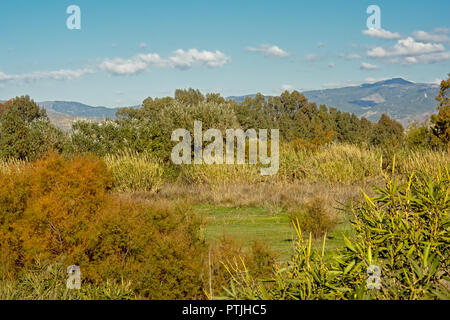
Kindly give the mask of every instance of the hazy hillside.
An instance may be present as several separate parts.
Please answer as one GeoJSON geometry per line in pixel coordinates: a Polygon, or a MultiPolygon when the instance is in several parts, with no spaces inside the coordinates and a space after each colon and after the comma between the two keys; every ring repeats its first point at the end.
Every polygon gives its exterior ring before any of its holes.
{"type": "Polygon", "coordinates": [[[66,132],[68,132],[72,129],[72,124],[76,121],[83,120],[87,120],[96,122],[100,122],[105,118],[85,117],[74,116],[62,113],[51,111],[53,110],[47,110],[47,114],[51,122],[52,123],[59,128],[66,132]]]}
{"type": "Polygon", "coordinates": [[[50,119],[55,125],[65,131],[70,131],[73,122],[80,120],[89,120],[99,122],[106,118],[115,119],[115,114],[118,109],[102,107],[92,107],[78,102],[58,101],[46,101],[38,103],[39,107],[45,108],[50,119]]]}
{"type": "MultiPolygon", "coordinates": [[[[404,125],[413,120],[423,120],[436,111],[437,103],[435,99],[439,91],[439,86],[435,84],[423,84],[410,82],[400,78],[389,79],[371,84],[365,84],[358,86],[302,92],[309,100],[317,103],[335,107],[342,111],[354,113],[358,116],[364,116],[370,120],[377,121],[383,112],[399,121],[404,125]]],[[[240,97],[228,97],[236,101],[243,101],[246,96],[240,97]]]]}
{"type": "Polygon", "coordinates": [[[47,101],[38,103],[42,107],[48,111],[52,111],[65,114],[77,117],[96,118],[109,118],[114,119],[117,108],[95,107],[90,106],[80,103],[76,102],[60,101],[47,101]]]}

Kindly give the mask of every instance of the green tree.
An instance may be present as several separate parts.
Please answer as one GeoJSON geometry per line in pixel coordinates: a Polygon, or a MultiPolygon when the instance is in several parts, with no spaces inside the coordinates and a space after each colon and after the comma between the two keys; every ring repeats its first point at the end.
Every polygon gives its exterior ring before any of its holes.
{"type": "Polygon", "coordinates": [[[203,95],[199,90],[195,90],[191,88],[187,90],[177,89],[175,92],[175,100],[184,104],[191,105],[195,105],[201,102],[205,102],[205,97],[203,95]]]}
{"type": "Polygon", "coordinates": [[[372,145],[384,147],[391,150],[396,147],[402,144],[404,140],[404,129],[402,125],[398,122],[391,119],[387,114],[382,114],[381,118],[373,129],[371,135],[370,141],[372,145]]]}
{"type": "Polygon", "coordinates": [[[44,109],[42,109],[28,96],[23,96],[12,99],[0,106],[0,157],[9,158],[34,160],[45,154],[50,150],[60,152],[64,147],[66,141],[66,137],[63,132],[52,125],[49,120],[44,109]]]}
{"type": "Polygon", "coordinates": [[[4,112],[0,118],[0,156],[3,158],[26,159],[32,154],[31,146],[31,132],[26,123],[20,115],[19,110],[15,109],[10,109],[4,112]]]}
{"type": "Polygon", "coordinates": [[[426,122],[422,123],[415,121],[408,128],[406,132],[406,142],[409,148],[417,149],[418,148],[426,148],[430,146],[431,140],[429,125],[426,122]]]}
{"type": "Polygon", "coordinates": [[[431,136],[433,144],[438,145],[443,145],[448,147],[450,143],[450,99],[448,90],[450,86],[450,73],[449,78],[442,81],[439,94],[436,98],[437,101],[439,101],[438,110],[438,114],[431,117],[432,127],[432,136],[431,136]]]}
{"type": "Polygon", "coordinates": [[[11,100],[7,101],[4,105],[0,107],[0,117],[9,110],[15,110],[22,120],[26,122],[30,122],[38,118],[47,118],[47,115],[45,109],[41,109],[28,95],[25,96],[17,97],[11,100]]]}

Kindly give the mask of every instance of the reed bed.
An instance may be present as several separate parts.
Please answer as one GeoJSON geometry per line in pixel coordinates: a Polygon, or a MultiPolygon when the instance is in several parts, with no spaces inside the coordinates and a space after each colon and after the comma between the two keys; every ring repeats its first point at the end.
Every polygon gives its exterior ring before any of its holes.
{"type": "Polygon", "coordinates": [[[23,168],[23,167],[26,163],[26,161],[13,159],[6,159],[4,160],[0,159],[0,173],[4,173],[3,174],[11,172],[13,170],[19,170],[23,168]]]}
{"type": "Polygon", "coordinates": [[[155,192],[160,189],[164,182],[164,167],[160,161],[148,153],[144,153],[140,154],[131,152],[123,152],[123,153],[105,156],[103,159],[108,167],[111,171],[113,176],[115,190],[121,192],[129,192],[144,191],[155,192]]]}

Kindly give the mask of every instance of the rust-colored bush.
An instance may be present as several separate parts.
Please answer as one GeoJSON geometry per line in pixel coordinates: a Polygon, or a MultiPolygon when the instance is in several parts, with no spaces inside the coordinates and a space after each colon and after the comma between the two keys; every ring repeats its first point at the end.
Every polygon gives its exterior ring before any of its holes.
{"type": "Polygon", "coordinates": [[[4,249],[10,251],[7,260],[18,268],[26,267],[37,258],[44,260],[64,255],[72,257],[82,254],[85,247],[90,224],[95,223],[96,214],[107,201],[107,191],[112,185],[110,176],[104,164],[99,160],[78,158],[68,161],[54,154],[48,157],[11,174],[5,174],[1,179],[6,182],[0,186],[1,245],[4,249]]]}
{"type": "Polygon", "coordinates": [[[203,297],[203,267],[205,246],[199,237],[200,221],[188,206],[180,204],[155,203],[151,205],[132,203],[115,199],[108,191],[112,186],[111,174],[101,160],[87,157],[66,160],[57,155],[51,155],[47,158],[33,163],[18,171],[0,174],[0,267],[0,278],[8,276],[14,278],[31,267],[37,261],[63,261],[68,265],[75,264],[81,267],[84,282],[96,284],[109,280],[117,281],[130,280],[132,288],[138,296],[153,299],[179,299],[203,297]]]}
{"type": "Polygon", "coordinates": [[[153,299],[196,299],[204,297],[203,292],[203,266],[206,248],[204,242],[200,240],[199,233],[201,222],[196,216],[190,207],[182,204],[172,205],[165,203],[155,203],[151,206],[137,205],[127,202],[112,201],[107,205],[97,223],[92,230],[88,245],[88,259],[86,267],[93,281],[101,281],[105,279],[126,279],[132,281],[132,286],[141,296],[153,299]]]}

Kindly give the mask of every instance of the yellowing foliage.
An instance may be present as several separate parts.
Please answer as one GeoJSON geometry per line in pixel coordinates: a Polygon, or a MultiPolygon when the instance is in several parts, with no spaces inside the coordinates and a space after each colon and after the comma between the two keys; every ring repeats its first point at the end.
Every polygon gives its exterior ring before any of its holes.
{"type": "Polygon", "coordinates": [[[122,280],[131,281],[131,287],[137,295],[145,298],[160,299],[203,298],[203,261],[205,246],[198,233],[201,222],[187,205],[170,205],[166,203],[136,204],[115,199],[108,191],[112,188],[113,179],[104,162],[95,158],[77,158],[66,160],[56,154],[8,173],[0,173],[0,231],[0,276],[14,279],[34,266],[37,261],[44,262],[63,261],[67,266],[75,264],[81,267],[84,283],[98,284],[110,280],[118,282],[122,280]]]}

